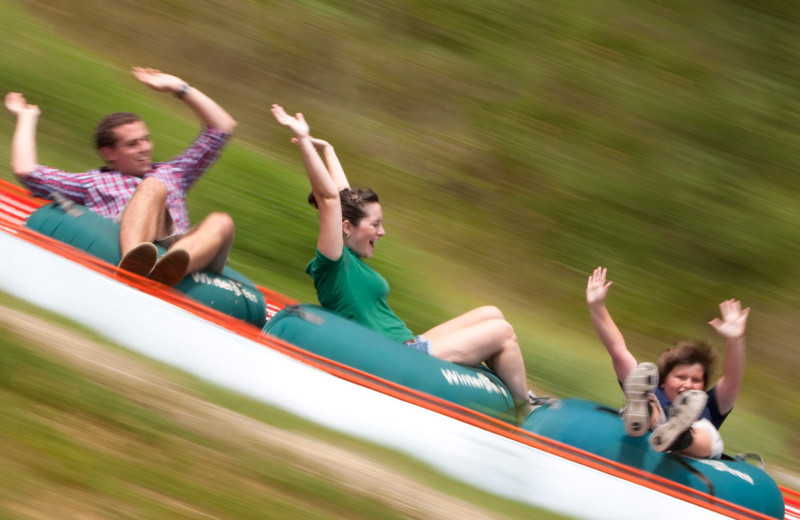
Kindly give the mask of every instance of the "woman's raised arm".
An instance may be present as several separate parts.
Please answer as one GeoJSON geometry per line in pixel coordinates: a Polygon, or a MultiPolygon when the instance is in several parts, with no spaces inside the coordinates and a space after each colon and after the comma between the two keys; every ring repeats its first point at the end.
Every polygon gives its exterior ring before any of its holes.
{"type": "Polygon", "coordinates": [[[338,188],[331,175],[317,152],[313,139],[310,135],[310,129],[302,114],[298,113],[294,116],[289,115],[281,105],[273,104],[271,110],[278,123],[290,129],[293,134],[293,140],[300,150],[319,212],[320,227],[317,248],[323,255],[332,260],[337,260],[341,257],[343,246],[342,223],[342,211],[338,188]]]}

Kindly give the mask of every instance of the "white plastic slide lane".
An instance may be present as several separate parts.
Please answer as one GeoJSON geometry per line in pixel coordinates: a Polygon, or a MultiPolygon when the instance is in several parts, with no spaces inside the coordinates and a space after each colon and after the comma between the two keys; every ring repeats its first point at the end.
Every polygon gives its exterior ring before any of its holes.
{"type": "Polygon", "coordinates": [[[0,231],[0,289],[87,326],[127,348],[179,368],[214,383],[324,425],[393,448],[424,461],[440,471],[488,492],[578,518],[595,519],[672,519],[676,518],[719,519],[722,515],[617,478],[349,382],[313,368],[199,318],[190,313],[8,234],[0,231]]]}

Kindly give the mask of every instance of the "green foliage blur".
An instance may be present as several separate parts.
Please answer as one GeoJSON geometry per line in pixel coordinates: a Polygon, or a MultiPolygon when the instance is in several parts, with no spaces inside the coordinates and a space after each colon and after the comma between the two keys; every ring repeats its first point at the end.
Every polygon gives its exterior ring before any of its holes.
{"type": "MultiPolygon", "coordinates": [[[[637,358],[651,360],[678,338],[702,338],[722,346],[706,323],[718,313],[717,303],[734,296],[752,308],[748,337],[748,371],[739,404],[722,431],[729,452],[757,451],[795,472],[798,468],[800,333],[800,275],[792,267],[798,256],[800,156],[795,150],[800,131],[799,4],[777,2],[586,0],[527,2],[516,0],[365,1],[171,0],[74,1],[0,0],[0,83],[6,91],[21,91],[42,109],[38,140],[40,162],[78,172],[100,164],[89,139],[95,122],[106,113],[121,110],[141,112],[154,135],[157,161],[171,157],[198,132],[191,113],[176,100],[143,88],[127,72],[131,65],[153,66],[186,79],[225,106],[240,123],[234,142],[189,198],[194,220],[211,211],[227,211],[238,223],[232,265],[262,285],[314,302],[313,286],[302,270],[314,251],[317,215],[304,203],[308,187],[297,151],[267,110],[271,102],[305,114],[315,135],[333,142],[353,185],[370,185],[382,196],[387,232],[372,263],[392,284],[392,306],[418,332],[483,303],[500,306],[517,329],[532,384],[553,395],[588,397],[615,406],[622,398],[604,350],[593,334],[584,302],[585,280],[595,266],[606,265],[614,284],[607,304],[637,358]]],[[[13,123],[0,124],[0,141],[9,142],[13,123]]],[[[0,147],[0,162],[7,162],[7,148],[0,147]]]]}

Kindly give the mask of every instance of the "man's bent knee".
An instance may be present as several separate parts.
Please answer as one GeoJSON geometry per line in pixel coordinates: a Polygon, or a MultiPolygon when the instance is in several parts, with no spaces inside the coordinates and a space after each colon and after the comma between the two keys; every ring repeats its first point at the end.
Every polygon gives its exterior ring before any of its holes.
{"type": "Polygon", "coordinates": [[[150,177],[143,180],[135,190],[133,197],[147,197],[159,201],[160,204],[166,204],[167,194],[168,196],[168,190],[165,184],[155,177],[150,177]]]}
{"type": "Polygon", "coordinates": [[[232,218],[228,214],[219,212],[214,212],[209,214],[203,222],[202,226],[207,228],[220,236],[227,237],[232,237],[235,231],[235,226],[232,218]]]}

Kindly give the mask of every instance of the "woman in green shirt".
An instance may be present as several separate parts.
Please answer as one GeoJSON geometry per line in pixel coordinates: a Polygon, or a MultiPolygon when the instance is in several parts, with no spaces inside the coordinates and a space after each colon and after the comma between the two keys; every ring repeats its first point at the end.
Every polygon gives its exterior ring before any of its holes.
{"type": "Polygon", "coordinates": [[[513,327],[506,321],[500,310],[493,306],[480,307],[439,325],[416,337],[393,312],[387,303],[389,287],[385,279],[363,261],[373,256],[376,244],[385,234],[379,197],[371,190],[352,190],[332,146],[325,141],[313,138],[302,114],[290,115],[279,105],[272,105],[272,111],[277,121],[292,131],[292,141],[300,148],[312,190],[310,201],[318,208],[320,225],[316,255],[305,270],[312,276],[322,306],[409,346],[444,360],[465,365],[475,365],[484,361],[508,387],[517,406],[519,416],[524,418],[531,409],[524,363],[513,327]]]}

